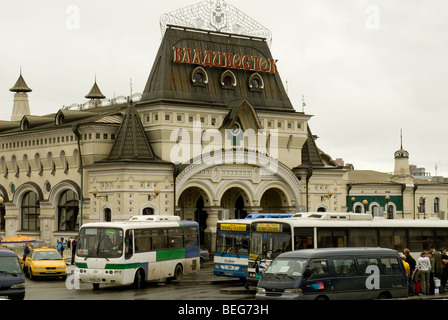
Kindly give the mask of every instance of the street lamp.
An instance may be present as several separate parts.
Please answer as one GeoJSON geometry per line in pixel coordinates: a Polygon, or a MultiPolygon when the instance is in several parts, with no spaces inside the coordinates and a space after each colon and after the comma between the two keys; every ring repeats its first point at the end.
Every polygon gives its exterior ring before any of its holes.
{"type": "Polygon", "coordinates": [[[95,187],[94,186],[91,193],[95,196],[93,197],[98,198],[105,200],[107,203],[108,199],[108,196],[107,195],[101,196],[103,195],[99,195],[99,192],[97,188],[95,187]]]}
{"type": "Polygon", "coordinates": [[[150,201],[155,200],[160,193],[160,189],[158,188],[154,188],[154,191],[152,193],[148,194],[148,201],[150,201]]]}
{"type": "Polygon", "coordinates": [[[388,195],[385,196],[386,202],[386,209],[387,219],[391,219],[393,217],[390,217],[389,212],[389,207],[388,202],[389,204],[390,196],[388,195]]]}
{"type": "Polygon", "coordinates": [[[364,204],[365,213],[367,213],[367,207],[368,201],[364,199],[362,202],[363,206],[364,204]]]}

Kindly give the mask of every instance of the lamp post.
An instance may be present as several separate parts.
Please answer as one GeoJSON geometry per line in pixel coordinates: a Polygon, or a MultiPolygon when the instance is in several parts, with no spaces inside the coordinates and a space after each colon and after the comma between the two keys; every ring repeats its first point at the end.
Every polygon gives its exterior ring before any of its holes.
{"type": "Polygon", "coordinates": [[[389,207],[388,202],[389,204],[390,196],[388,195],[385,196],[386,202],[386,211],[387,219],[391,219],[393,218],[389,216],[389,207]]]}
{"type": "Polygon", "coordinates": [[[73,123],[72,126],[72,130],[76,137],[78,146],[79,156],[79,169],[81,181],[80,192],[80,226],[82,226],[83,222],[83,165],[81,149],[80,143],[81,137],[81,135],[79,131],[79,127],[77,123],[73,123]]]}
{"type": "Polygon", "coordinates": [[[365,213],[367,213],[367,207],[368,201],[364,199],[362,202],[363,206],[364,204],[365,213]]]}
{"type": "Polygon", "coordinates": [[[426,196],[422,196],[422,208],[424,216],[424,219],[426,219],[426,208],[425,204],[426,196]]]}
{"type": "Polygon", "coordinates": [[[355,213],[353,209],[353,206],[356,199],[357,198],[353,197],[351,199],[352,212],[355,213]]]}

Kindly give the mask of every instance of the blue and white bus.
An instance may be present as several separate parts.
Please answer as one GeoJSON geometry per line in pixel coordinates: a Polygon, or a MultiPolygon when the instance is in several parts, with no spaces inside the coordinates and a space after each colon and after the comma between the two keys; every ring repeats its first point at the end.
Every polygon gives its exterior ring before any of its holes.
{"type": "Polygon", "coordinates": [[[218,221],[217,226],[216,251],[214,254],[214,269],[213,273],[218,276],[236,277],[245,280],[247,276],[248,256],[249,252],[250,230],[250,226],[254,220],[266,218],[273,218],[278,219],[292,217],[294,214],[280,213],[259,213],[257,214],[250,214],[244,219],[234,219],[218,221]]]}

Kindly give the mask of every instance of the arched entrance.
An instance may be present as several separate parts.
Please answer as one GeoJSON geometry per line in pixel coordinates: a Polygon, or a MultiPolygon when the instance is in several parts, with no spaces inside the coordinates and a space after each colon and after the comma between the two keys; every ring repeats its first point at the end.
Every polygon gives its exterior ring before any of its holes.
{"type": "Polygon", "coordinates": [[[236,187],[232,187],[225,191],[221,198],[221,206],[224,210],[222,211],[228,213],[228,217],[223,217],[221,218],[238,219],[244,219],[247,215],[247,209],[250,205],[250,200],[245,191],[240,188],[236,187]]]}
{"type": "Polygon", "coordinates": [[[178,202],[178,206],[180,209],[180,215],[182,219],[188,220],[192,220],[197,221],[199,225],[200,235],[200,239],[201,245],[205,245],[206,239],[205,232],[207,228],[207,222],[208,214],[206,208],[210,206],[210,202],[209,197],[205,191],[201,187],[197,186],[192,186],[184,190],[180,195],[178,202]]]}

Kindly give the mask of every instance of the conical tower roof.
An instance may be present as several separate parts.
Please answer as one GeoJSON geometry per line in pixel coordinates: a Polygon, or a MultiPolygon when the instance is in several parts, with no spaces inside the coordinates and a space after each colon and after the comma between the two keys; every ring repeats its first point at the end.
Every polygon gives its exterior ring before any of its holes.
{"type": "Polygon", "coordinates": [[[89,99],[104,99],[105,97],[100,90],[95,79],[95,82],[93,86],[90,91],[85,97],[89,99]]]}
{"type": "Polygon", "coordinates": [[[146,161],[150,160],[153,161],[158,159],[154,154],[151,147],[142,124],[138,113],[131,101],[125,113],[123,121],[119,130],[114,144],[107,160],[110,161],[146,161]]]}
{"type": "Polygon", "coordinates": [[[22,76],[21,72],[20,75],[14,86],[10,89],[9,90],[13,92],[30,92],[33,90],[29,88],[26,83],[22,76]]]}

